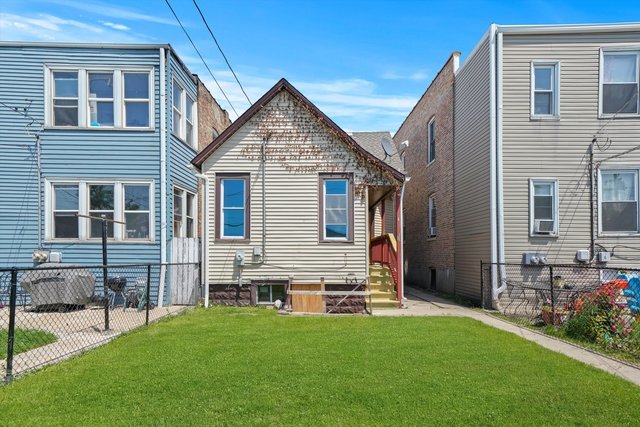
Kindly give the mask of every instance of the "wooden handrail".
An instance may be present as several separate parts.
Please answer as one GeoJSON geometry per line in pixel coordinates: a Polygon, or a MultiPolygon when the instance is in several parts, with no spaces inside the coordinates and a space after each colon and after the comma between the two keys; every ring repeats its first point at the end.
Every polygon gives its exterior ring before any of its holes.
{"type": "Polygon", "coordinates": [[[380,263],[381,265],[385,265],[389,267],[394,285],[398,286],[398,265],[397,240],[393,234],[389,233],[373,238],[370,244],[370,258],[372,263],[380,263]]]}

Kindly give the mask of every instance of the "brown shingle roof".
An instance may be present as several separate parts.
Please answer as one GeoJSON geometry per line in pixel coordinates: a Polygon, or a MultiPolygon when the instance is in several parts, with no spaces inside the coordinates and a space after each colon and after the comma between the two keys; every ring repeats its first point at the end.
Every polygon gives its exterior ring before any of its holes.
{"type": "Polygon", "coordinates": [[[395,144],[391,143],[393,156],[386,156],[386,155],[381,142],[385,137],[392,141],[391,133],[387,131],[377,131],[375,132],[353,132],[349,134],[356,142],[366,150],[398,171],[403,172],[403,167],[402,162],[395,146],[395,144]]]}

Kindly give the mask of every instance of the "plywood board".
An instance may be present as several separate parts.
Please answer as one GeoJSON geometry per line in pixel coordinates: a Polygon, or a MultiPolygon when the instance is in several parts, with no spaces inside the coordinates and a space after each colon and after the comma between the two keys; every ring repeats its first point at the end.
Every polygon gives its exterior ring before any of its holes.
{"type": "MultiPolygon", "coordinates": [[[[293,312],[323,313],[325,310],[323,295],[295,295],[291,295],[291,302],[293,312]]],[[[296,291],[321,291],[321,284],[291,284],[291,290],[296,291]]]]}

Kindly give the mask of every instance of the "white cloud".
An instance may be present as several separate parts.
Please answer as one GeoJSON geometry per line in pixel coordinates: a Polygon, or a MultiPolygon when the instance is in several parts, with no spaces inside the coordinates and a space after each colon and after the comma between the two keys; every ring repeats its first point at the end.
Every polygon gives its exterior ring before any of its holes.
{"type": "Polygon", "coordinates": [[[412,73],[406,74],[399,73],[392,71],[386,72],[381,75],[381,78],[388,80],[401,80],[422,81],[426,81],[430,75],[426,71],[422,70],[417,71],[412,73]]]}
{"type": "Polygon", "coordinates": [[[101,21],[101,23],[105,26],[118,30],[124,31],[128,31],[131,29],[125,25],[111,22],[107,21],[101,21]]]}
{"type": "Polygon", "coordinates": [[[135,21],[143,21],[176,26],[178,25],[173,19],[163,18],[159,16],[142,13],[132,9],[112,6],[108,4],[95,1],[58,0],[50,0],[50,2],[55,4],[107,17],[135,21]]]}

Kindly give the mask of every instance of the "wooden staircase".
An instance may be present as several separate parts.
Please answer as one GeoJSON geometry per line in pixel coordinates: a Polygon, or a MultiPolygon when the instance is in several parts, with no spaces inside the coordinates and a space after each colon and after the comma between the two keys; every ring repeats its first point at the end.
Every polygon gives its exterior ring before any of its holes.
{"type": "Polygon", "coordinates": [[[397,293],[393,281],[390,268],[379,264],[373,264],[369,266],[370,284],[372,294],[371,299],[373,309],[386,308],[397,308],[399,304],[397,297],[397,293]]]}

